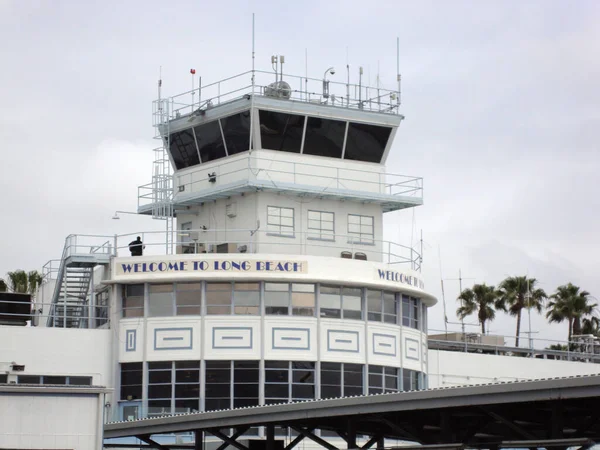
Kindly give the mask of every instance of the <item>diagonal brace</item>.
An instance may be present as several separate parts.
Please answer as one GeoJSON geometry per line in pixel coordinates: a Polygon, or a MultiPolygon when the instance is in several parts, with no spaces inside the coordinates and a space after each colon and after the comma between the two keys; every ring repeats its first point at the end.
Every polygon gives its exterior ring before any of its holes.
{"type": "Polygon", "coordinates": [[[292,429],[310,439],[329,450],[339,450],[338,448],[330,444],[330,443],[315,435],[310,431],[301,427],[291,426],[292,429]]]}
{"type": "Polygon", "coordinates": [[[151,439],[151,435],[140,435],[135,437],[146,443],[149,447],[158,449],[163,450],[168,450],[168,447],[162,445],[151,439]]]}
{"type": "Polygon", "coordinates": [[[520,436],[528,440],[535,440],[538,438],[516,424],[510,420],[504,417],[499,414],[489,410],[485,408],[481,408],[486,414],[495,420],[505,425],[520,436]]]}
{"type": "MultiPolygon", "coordinates": [[[[237,429],[237,430],[231,437],[230,435],[230,439],[235,440],[236,440],[248,430],[247,426],[246,428],[237,429]]],[[[225,442],[219,446],[216,450],[225,450],[230,444],[227,442],[225,442]]]]}
{"type": "MultiPolygon", "coordinates": [[[[303,441],[305,437],[303,434],[299,434],[295,439],[290,442],[284,449],[285,450],[291,450],[302,441],[303,441]]],[[[310,428],[307,430],[311,432],[315,429],[313,428],[310,428]]]]}
{"type": "MultiPolygon", "coordinates": [[[[230,437],[226,435],[217,429],[210,429],[206,431],[212,434],[216,437],[220,439],[224,442],[232,446],[233,446],[239,450],[250,450],[245,446],[237,441],[232,437],[236,435],[235,434],[230,437]]],[[[245,427],[240,429],[241,433],[242,434],[247,431],[250,427],[245,427]]]]}

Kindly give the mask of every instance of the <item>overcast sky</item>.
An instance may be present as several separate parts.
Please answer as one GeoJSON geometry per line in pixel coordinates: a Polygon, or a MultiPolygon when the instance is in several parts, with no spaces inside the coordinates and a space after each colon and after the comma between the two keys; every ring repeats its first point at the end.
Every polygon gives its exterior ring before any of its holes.
{"type": "MultiPolygon", "coordinates": [[[[549,294],[559,285],[572,281],[600,298],[599,182],[600,160],[600,3],[596,1],[329,1],[278,2],[128,1],[26,1],[0,0],[0,87],[1,188],[3,211],[0,227],[0,275],[17,268],[40,269],[47,260],[60,257],[66,235],[73,233],[124,233],[164,226],[149,219],[124,215],[120,221],[110,220],[115,210],[135,211],[137,203],[137,186],[150,181],[154,146],[151,112],[159,71],[162,65],[164,94],[172,95],[189,89],[191,67],[208,82],[251,69],[251,15],[256,12],[256,67],[268,70],[270,54],[285,54],[287,71],[303,75],[306,48],[310,75],[318,78],[329,65],[340,68],[332,79],[344,80],[347,54],[354,82],[360,65],[365,68],[365,78],[374,85],[378,65],[382,86],[395,87],[396,37],[400,37],[400,64],[403,81],[403,121],[388,162],[388,172],[424,176],[425,205],[413,210],[385,215],[386,237],[406,244],[423,229],[425,244],[424,274],[428,289],[441,300],[430,312],[430,328],[444,329],[438,250],[444,279],[452,279],[462,270],[465,287],[475,282],[496,284],[506,276],[530,274],[549,294]]],[[[541,316],[531,318],[536,337],[565,339],[567,324],[549,326],[541,316]]],[[[445,281],[448,318],[454,322],[458,281],[445,281]]],[[[515,319],[501,315],[491,325],[491,333],[514,335],[515,319]]]]}

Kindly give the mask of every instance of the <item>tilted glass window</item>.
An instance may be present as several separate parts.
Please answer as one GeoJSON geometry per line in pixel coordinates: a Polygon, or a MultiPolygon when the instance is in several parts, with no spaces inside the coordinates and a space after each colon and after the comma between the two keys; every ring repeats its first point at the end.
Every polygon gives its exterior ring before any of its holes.
{"type": "Polygon", "coordinates": [[[357,395],[363,395],[363,376],[364,366],[359,364],[322,362],[321,365],[321,398],[330,398],[357,395]]]}
{"type": "Polygon", "coordinates": [[[169,138],[169,148],[175,167],[179,170],[188,167],[200,164],[195,139],[191,128],[178,132],[172,133],[169,138]]]}
{"type": "Polygon", "coordinates": [[[321,285],[319,298],[320,306],[320,316],[327,318],[362,319],[362,288],[343,287],[331,285],[321,285]]]}
{"type": "Polygon", "coordinates": [[[391,392],[398,392],[399,369],[392,367],[387,367],[375,365],[368,365],[368,394],[377,394],[391,392]]]}
{"type": "Polygon", "coordinates": [[[170,316],[174,315],[173,306],[173,284],[149,284],[148,311],[148,317],[157,317],[170,316]]]}
{"type": "Polygon", "coordinates": [[[352,214],[348,214],[348,242],[356,244],[374,244],[374,220],[373,216],[367,216],[352,214]]]}
{"type": "Polygon", "coordinates": [[[292,283],[292,315],[305,316],[315,316],[315,284],[308,284],[292,283]]]}
{"type": "Polygon", "coordinates": [[[402,387],[403,391],[417,390],[421,389],[420,372],[408,369],[403,369],[403,383],[402,387]]]}
{"type": "Polygon", "coordinates": [[[349,122],[348,131],[344,156],[344,159],[377,163],[381,162],[388,141],[392,130],[390,127],[377,126],[375,125],[349,122]]]}
{"type": "Polygon", "coordinates": [[[290,283],[271,283],[265,282],[264,291],[265,314],[270,315],[289,315],[290,293],[290,283]]]}
{"type": "Polygon", "coordinates": [[[120,384],[120,400],[134,400],[142,398],[143,374],[143,366],[141,362],[137,363],[121,363],[120,384]]]}
{"type": "Polygon", "coordinates": [[[334,216],[334,212],[329,212],[309,210],[308,213],[308,239],[314,239],[330,241],[335,241],[334,216]]]}
{"type": "Polygon", "coordinates": [[[196,139],[200,153],[201,162],[203,163],[222,158],[226,156],[225,148],[220,126],[218,121],[213,121],[198,126],[194,128],[196,139]]]}
{"type": "Polygon", "coordinates": [[[176,283],[176,315],[201,315],[201,297],[202,287],[201,283],[176,283]]]}
{"type": "Polygon", "coordinates": [[[233,407],[235,408],[251,406],[255,406],[259,404],[259,361],[233,361],[233,380],[234,402],[233,407]]]}
{"type": "Polygon", "coordinates": [[[342,158],[342,151],[347,122],[343,121],[326,119],[314,117],[308,117],[305,136],[305,140],[303,150],[304,154],[338,158],[342,158]]]}
{"type": "Polygon", "coordinates": [[[174,361],[175,368],[174,401],[174,413],[176,414],[196,412],[200,410],[200,361],[174,361]]]}
{"type": "Polygon", "coordinates": [[[383,321],[387,323],[396,324],[398,323],[398,317],[399,295],[387,291],[383,293],[383,321]]]}
{"type": "Polygon", "coordinates": [[[407,326],[415,329],[419,329],[419,317],[420,301],[418,298],[410,297],[406,295],[402,295],[402,322],[403,326],[407,326]]]}
{"type": "Polygon", "coordinates": [[[241,315],[259,315],[260,295],[260,283],[256,282],[251,283],[235,282],[234,285],[234,314],[241,315]]]}
{"type": "Polygon", "coordinates": [[[211,411],[231,408],[231,361],[205,361],[205,369],[205,411],[211,411]]]}
{"type": "Polygon", "coordinates": [[[360,320],[362,317],[362,288],[356,288],[344,287],[342,291],[342,309],[343,307],[342,316],[345,319],[356,319],[360,320]]]}
{"type": "Polygon", "coordinates": [[[220,119],[220,121],[227,148],[228,155],[232,155],[249,150],[251,144],[250,141],[250,111],[243,111],[243,112],[220,119]]]}
{"type": "Polygon", "coordinates": [[[277,236],[294,237],[294,208],[267,206],[267,230],[268,234],[277,236]]]}
{"type": "Polygon", "coordinates": [[[208,283],[207,281],[205,294],[206,296],[206,315],[227,315],[231,314],[232,296],[232,283],[208,283]]]}
{"type": "Polygon", "coordinates": [[[133,285],[124,285],[123,290],[122,309],[124,318],[133,317],[144,317],[144,284],[135,284],[133,285]]]}
{"type": "Polygon", "coordinates": [[[300,153],[304,127],[305,117],[300,115],[280,113],[272,111],[259,110],[260,124],[260,131],[262,146],[263,149],[277,150],[288,152],[300,153]]]}

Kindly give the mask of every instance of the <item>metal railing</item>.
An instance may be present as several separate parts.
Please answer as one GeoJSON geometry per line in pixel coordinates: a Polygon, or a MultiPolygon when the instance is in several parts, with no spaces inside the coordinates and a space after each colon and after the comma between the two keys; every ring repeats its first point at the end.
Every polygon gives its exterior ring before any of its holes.
{"type": "MultiPolygon", "coordinates": [[[[199,179],[196,171],[177,176],[176,187],[185,194],[207,190],[213,190],[221,185],[248,180],[258,180],[272,184],[273,188],[280,189],[282,184],[309,185],[317,189],[322,189],[321,193],[326,194],[328,190],[358,191],[362,194],[369,193],[408,197],[421,200],[423,196],[423,178],[419,177],[365,170],[364,168],[358,169],[331,167],[307,163],[284,161],[252,155],[242,155],[229,160],[202,165],[202,173],[214,172],[216,178],[212,181],[206,176],[199,179]]],[[[153,182],[138,187],[138,208],[152,204],[156,201],[156,187],[153,182]]]]}
{"type": "Polygon", "coordinates": [[[527,346],[519,347],[508,345],[509,341],[515,342],[515,336],[509,335],[483,335],[476,333],[448,332],[446,340],[442,335],[447,332],[443,330],[428,329],[428,334],[434,334],[436,339],[428,338],[429,349],[476,353],[480,353],[546,359],[552,359],[568,361],[589,362],[600,363],[600,341],[596,340],[586,341],[575,339],[570,341],[536,338],[520,337],[522,343],[527,342],[527,346]],[[488,343],[483,342],[486,337],[492,340],[499,340],[502,342],[488,343]],[[561,346],[563,350],[551,349],[550,346],[561,346]]]}
{"type": "MultiPolygon", "coordinates": [[[[53,304],[49,302],[43,302],[37,301],[31,304],[30,311],[25,314],[2,312],[3,322],[10,322],[13,318],[15,322],[20,321],[30,322],[31,326],[36,326],[47,323],[48,319],[58,322],[66,320],[73,320],[81,322],[79,328],[96,328],[108,323],[108,305],[98,305],[90,306],[86,304],[78,305],[67,305],[66,311],[62,309],[62,304],[53,304]]],[[[23,307],[23,302],[0,300],[0,304],[14,304],[23,307]]]]}
{"type": "Polygon", "coordinates": [[[153,106],[154,125],[159,126],[171,120],[190,114],[201,108],[207,108],[236,100],[249,95],[267,96],[329,106],[395,114],[399,114],[400,94],[397,89],[386,89],[379,86],[370,86],[340,82],[287,74],[256,70],[251,70],[202,86],[202,78],[199,79],[198,87],[168,98],[155,100],[153,106]],[[289,86],[282,85],[281,81],[286,82],[289,86]]]}

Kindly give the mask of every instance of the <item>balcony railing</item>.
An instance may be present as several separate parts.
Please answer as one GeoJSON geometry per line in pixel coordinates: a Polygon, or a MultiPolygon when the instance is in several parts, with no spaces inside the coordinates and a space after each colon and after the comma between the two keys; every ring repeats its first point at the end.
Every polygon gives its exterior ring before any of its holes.
{"type": "Polygon", "coordinates": [[[249,95],[269,96],[279,98],[285,97],[291,100],[342,108],[346,108],[384,113],[399,114],[400,96],[398,89],[386,89],[379,86],[366,86],[362,84],[354,84],[287,74],[277,75],[273,72],[256,70],[241,73],[204,86],[200,77],[198,87],[171,97],[154,101],[153,107],[154,125],[159,126],[169,121],[192,113],[200,108],[210,107],[233,101],[249,95]],[[278,81],[287,83],[290,87],[279,85],[273,86],[278,81]],[[323,89],[327,85],[327,92],[323,89]]]}

